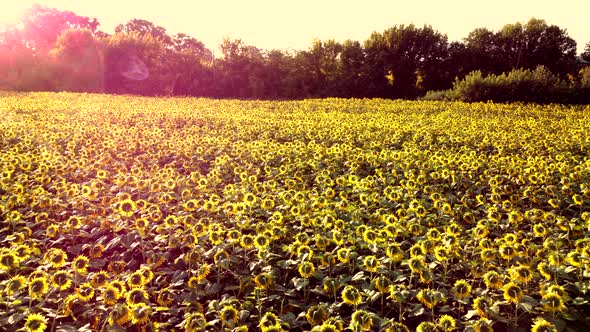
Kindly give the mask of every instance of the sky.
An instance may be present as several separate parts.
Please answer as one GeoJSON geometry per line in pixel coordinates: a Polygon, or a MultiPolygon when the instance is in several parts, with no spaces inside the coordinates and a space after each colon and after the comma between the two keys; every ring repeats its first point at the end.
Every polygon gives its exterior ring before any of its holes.
{"type": "Polygon", "coordinates": [[[309,48],[314,38],[322,40],[333,39],[340,41],[350,39],[364,42],[373,31],[381,32],[397,24],[414,24],[420,27],[427,24],[448,37],[449,41],[460,41],[476,28],[483,27],[496,31],[506,24],[519,22],[525,23],[531,18],[545,19],[547,23],[567,30],[568,34],[578,43],[578,53],[582,52],[584,47],[590,40],[590,0],[502,0],[488,1],[466,0],[351,0],[208,0],[167,0],[163,1],[141,0],[0,0],[0,25],[17,22],[25,9],[36,3],[61,10],[68,10],[80,15],[98,18],[100,29],[108,33],[113,33],[115,26],[135,18],[145,19],[165,28],[170,36],[182,32],[198,39],[215,52],[219,52],[218,46],[223,38],[241,39],[247,44],[263,49],[301,50],[309,48]]]}

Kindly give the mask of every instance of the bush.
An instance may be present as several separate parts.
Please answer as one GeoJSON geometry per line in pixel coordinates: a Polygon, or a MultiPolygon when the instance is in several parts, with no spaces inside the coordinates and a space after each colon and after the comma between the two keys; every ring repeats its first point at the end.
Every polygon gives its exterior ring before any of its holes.
{"type": "Polygon", "coordinates": [[[582,74],[581,84],[568,84],[552,73],[545,66],[538,66],[535,70],[523,69],[516,69],[504,74],[483,76],[480,70],[471,72],[462,80],[456,80],[451,90],[428,92],[424,99],[430,100],[457,100],[469,102],[491,101],[498,102],[514,102],[559,103],[579,103],[588,98],[583,87],[585,80],[582,74]]]}

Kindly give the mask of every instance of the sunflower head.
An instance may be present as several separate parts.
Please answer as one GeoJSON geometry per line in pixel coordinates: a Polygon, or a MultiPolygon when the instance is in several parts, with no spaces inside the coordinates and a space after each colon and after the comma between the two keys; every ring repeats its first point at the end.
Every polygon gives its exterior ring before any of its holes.
{"type": "Polygon", "coordinates": [[[513,282],[510,282],[504,286],[503,289],[504,292],[503,295],[506,301],[513,302],[511,303],[517,304],[523,299],[524,295],[522,290],[518,285],[513,282]]]}
{"type": "Polygon", "coordinates": [[[444,332],[450,332],[456,329],[456,323],[455,319],[451,316],[445,314],[441,316],[440,316],[437,322],[438,327],[444,332]]]}
{"type": "Polygon", "coordinates": [[[277,316],[274,313],[270,312],[266,312],[262,317],[259,322],[261,330],[264,332],[272,331],[281,326],[281,322],[277,316]]]}
{"type": "Polygon", "coordinates": [[[81,285],[80,286],[76,291],[78,298],[83,301],[87,301],[91,300],[94,296],[95,293],[94,288],[90,283],[85,283],[81,285]]]}
{"type": "Polygon", "coordinates": [[[126,293],[126,298],[127,304],[131,307],[132,307],[141,303],[149,303],[148,298],[149,298],[147,292],[142,288],[133,288],[126,293]]]}
{"type": "Polygon", "coordinates": [[[87,274],[87,269],[89,265],[89,258],[83,255],[78,255],[74,260],[72,264],[72,269],[73,267],[74,271],[81,275],[83,275],[87,274]]]}
{"type": "Polygon", "coordinates": [[[5,290],[7,295],[12,295],[22,290],[26,287],[27,283],[27,279],[24,276],[18,275],[9,279],[6,284],[6,288],[5,290]]]}
{"type": "Polygon", "coordinates": [[[220,318],[223,326],[229,327],[231,328],[236,325],[239,319],[238,310],[232,306],[224,306],[221,310],[220,314],[220,318]]]}
{"type": "Polygon", "coordinates": [[[560,312],[564,310],[565,308],[564,302],[562,297],[558,294],[554,292],[549,292],[545,294],[544,294],[542,298],[541,302],[545,311],[553,313],[556,312],[560,312]]]}
{"type": "Polygon", "coordinates": [[[313,326],[320,325],[325,321],[327,320],[328,316],[328,310],[327,306],[323,304],[318,304],[320,305],[314,305],[310,307],[307,311],[305,316],[308,322],[313,326]]]}
{"type": "Polygon", "coordinates": [[[471,286],[466,280],[460,279],[455,282],[453,289],[453,293],[454,293],[456,298],[460,300],[462,300],[468,297],[471,293],[471,286]]]}
{"type": "Polygon", "coordinates": [[[351,324],[359,328],[363,331],[370,331],[373,325],[373,315],[370,313],[364,310],[357,310],[352,314],[351,319],[351,324]]]}
{"type": "Polygon", "coordinates": [[[121,325],[121,326],[128,322],[130,319],[131,313],[131,309],[125,304],[117,303],[109,313],[109,316],[108,321],[110,325],[121,325]]]}
{"type": "Polygon", "coordinates": [[[38,277],[31,280],[30,279],[29,286],[29,294],[32,298],[39,299],[48,291],[48,286],[47,279],[44,277],[38,277]]]}
{"type": "Polygon", "coordinates": [[[355,287],[351,285],[347,285],[342,292],[342,299],[344,303],[351,305],[356,306],[360,304],[362,300],[362,296],[359,290],[355,287]]]}
{"type": "Polygon", "coordinates": [[[556,332],[558,331],[555,325],[554,325],[543,318],[542,317],[538,317],[534,319],[533,324],[531,328],[531,332],[556,332]]]}
{"type": "Polygon", "coordinates": [[[309,278],[314,274],[315,270],[315,268],[312,262],[306,261],[304,261],[300,263],[298,267],[298,271],[302,278],[309,278]]]}
{"type": "Polygon", "coordinates": [[[72,277],[69,271],[61,270],[60,271],[56,271],[51,277],[52,285],[57,288],[61,291],[66,290],[71,287],[72,281],[72,277]]]}
{"type": "Polygon", "coordinates": [[[29,314],[26,318],[24,327],[27,332],[44,332],[47,326],[47,320],[43,315],[35,313],[31,313],[33,314],[29,314]]]}
{"type": "Polygon", "coordinates": [[[145,325],[148,321],[150,317],[151,313],[151,307],[148,305],[144,303],[139,303],[131,308],[131,318],[132,324],[139,325],[145,325]]]}
{"type": "Polygon", "coordinates": [[[438,330],[438,325],[432,322],[424,321],[419,324],[416,329],[416,332],[437,332],[438,330]]]}

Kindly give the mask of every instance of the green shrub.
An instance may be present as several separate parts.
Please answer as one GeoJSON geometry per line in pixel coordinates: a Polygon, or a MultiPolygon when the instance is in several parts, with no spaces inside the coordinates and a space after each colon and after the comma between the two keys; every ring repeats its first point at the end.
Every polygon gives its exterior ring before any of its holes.
{"type": "Polygon", "coordinates": [[[428,92],[424,98],[430,100],[459,100],[469,102],[491,101],[498,102],[517,102],[556,103],[588,103],[588,87],[590,80],[585,76],[590,76],[585,71],[580,73],[581,78],[579,84],[568,83],[551,73],[545,66],[538,66],[535,70],[523,69],[515,69],[508,73],[484,76],[479,70],[471,72],[461,80],[457,79],[450,90],[428,92]]]}

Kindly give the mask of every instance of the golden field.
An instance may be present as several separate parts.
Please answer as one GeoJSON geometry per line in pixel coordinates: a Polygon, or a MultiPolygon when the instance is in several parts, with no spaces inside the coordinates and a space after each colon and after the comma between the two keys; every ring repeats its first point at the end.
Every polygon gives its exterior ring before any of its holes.
{"type": "Polygon", "coordinates": [[[2,93],[0,99],[0,331],[378,331],[584,331],[590,328],[590,107],[451,103],[406,101],[325,99],[297,101],[245,101],[42,93],[2,93]]]}

